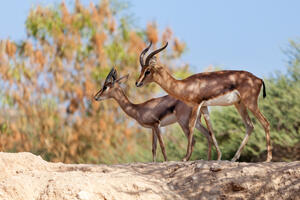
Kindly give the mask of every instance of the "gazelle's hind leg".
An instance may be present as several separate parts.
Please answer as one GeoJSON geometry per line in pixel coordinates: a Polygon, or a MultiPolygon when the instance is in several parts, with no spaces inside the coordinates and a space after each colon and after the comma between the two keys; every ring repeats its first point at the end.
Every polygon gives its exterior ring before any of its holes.
{"type": "MultiPolygon", "coordinates": [[[[200,112],[197,120],[196,123],[196,128],[207,138],[208,146],[207,159],[210,160],[211,160],[211,147],[213,142],[211,136],[209,132],[201,123],[201,114],[200,112]]],[[[189,119],[180,118],[183,116],[181,115],[179,115],[179,117],[177,120],[179,124],[187,138],[189,138],[190,131],[189,130],[189,119]]],[[[192,142],[192,151],[193,153],[194,146],[196,142],[194,137],[193,135],[192,142]]]]}
{"type": "MultiPolygon", "coordinates": [[[[188,125],[188,121],[186,122],[185,122],[178,120],[178,122],[184,133],[188,140],[190,133],[188,125]]],[[[192,151],[193,151],[195,143],[196,143],[194,136],[192,138],[192,151]]]]}
{"type": "Polygon", "coordinates": [[[192,113],[191,113],[188,124],[189,130],[188,143],[186,156],[184,157],[182,161],[188,161],[190,158],[192,154],[192,142],[194,129],[196,124],[196,119],[197,121],[200,111],[201,107],[203,103],[202,101],[198,106],[194,106],[192,109],[192,113]]]}
{"type": "MultiPolygon", "coordinates": [[[[183,113],[178,110],[179,112],[175,112],[177,121],[184,133],[187,138],[189,138],[190,131],[189,130],[189,117],[190,113],[183,113]]],[[[211,148],[212,140],[208,130],[201,124],[201,114],[200,112],[197,120],[196,123],[196,128],[203,134],[204,134],[207,139],[208,145],[208,154],[207,156],[209,161],[211,158],[211,148]]],[[[192,142],[192,151],[193,151],[196,141],[193,135],[192,142]]]]}
{"type": "Polygon", "coordinates": [[[156,156],[157,142],[157,138],[154,128],[152,128],[152,150],[153,162],[156,162],[156,156]]]}
{"type": "Polygon", "coordinates": [[[265,131],[266,137],[267,154],[267,157],[266,162],[270,162],[272,159],[272,148],[270,138],[270,126],[268,121],[260,111],[258,107],[254,108],[249,107],[249,109],[255,116],[259,121],[263,127],[265,131]]]}
{"type": "Polygon", "coordinates": [[[211,136],[209,132],[201,123],[201,113],[200,113],[196,123],[196,127],[207,139],[208,146],[207,157],[208,160],[211,160],[211,149],[213,141],[211,136]]]}
{"type": "Polygon", "coordinates": [[[161,132],[159,126],[155,126],[154,128],[154,132],[155,132],[160,144],[161,150],[164,157],[164,160],[167,161],[167,156],[165,151],[165,147],[162,136],[161,137],[161,132]]]}
{"type": "Polygon", "coordinates": [[[237,109],[242,118],[246,129],[246,133],[244,138],[240,146],[235,155],[232,159],[233,162],[239,159],[241,153],[244,147],[247,143],[250,135],[251,135],[252,132],[254,127],[253,126],[252,122],[248,114],[246,106],[241,102],[237,103],[236,102],[235,106],[237,109]]]}
{"type": "Polygon", "coordinates": [[[217,160],[221,160],[222,154],[220,150],[216,139],[213,131],[211,122],[210,120],[208,108],[205,106],[204,105],[201,109],[201,113],[202,112],[208,129],[211,137],[213,141],[213,143],[217,151],[217,160]]]}

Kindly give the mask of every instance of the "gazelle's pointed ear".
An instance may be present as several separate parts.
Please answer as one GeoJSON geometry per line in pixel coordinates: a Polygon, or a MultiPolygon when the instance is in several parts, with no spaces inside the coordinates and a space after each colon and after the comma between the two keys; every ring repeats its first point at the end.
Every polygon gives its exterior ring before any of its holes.
{"type": "Polygon", "coordinates": [[[115,68],[113,67],[110,71],[105,80],[104,84],[106,84],[110,82],[110,83],[114,83],[114,82],[117,78],[117,72],[115,68]]]}
{"type": "Polygon", "coordinates": [[[115,81],[119,83],[124,83],[128,80],[129,74],[128,74],[124,76],[123,76],[117,80],[115,81]]]}

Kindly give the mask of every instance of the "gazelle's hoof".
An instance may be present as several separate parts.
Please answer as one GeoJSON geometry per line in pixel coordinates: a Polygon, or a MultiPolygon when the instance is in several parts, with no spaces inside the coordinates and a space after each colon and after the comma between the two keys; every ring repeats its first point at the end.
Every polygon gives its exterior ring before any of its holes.
{"type": "Polygon", "coordinates": [[[220,161],[222,157],[222,154],[219,154],[217,158],[217,161],[220,161]]]}
{"type": "Polygon", "coordinates": [[[265,162],[271,162],[272,158],[273,157],[268,157],[270,158],[267,158],[265,162]]]}
{"type": "Polygon", "coordinates": [[[182,161],[185,162],[187,161],[187,158],[183,158],[182,161]]]}

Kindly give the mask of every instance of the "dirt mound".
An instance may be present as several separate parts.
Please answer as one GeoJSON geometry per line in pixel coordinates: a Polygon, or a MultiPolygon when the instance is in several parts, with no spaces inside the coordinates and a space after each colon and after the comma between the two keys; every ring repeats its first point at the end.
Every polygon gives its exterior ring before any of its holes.
{"type": "Polygon", "coordinates": [[[104,199],[108,200],[113,199],[159,199],[300,199],[300,161],[287,163],[280,162],[272,163],[234,163],[226,161],[205,161],[179,162],[149,163],[139,163],[119,165],[101,165],[50,163],[45,161],[40,157],[29,153],[0,153],[0,199],[40,200],[67,199],[91,200],[96,199],[104,199]]]}

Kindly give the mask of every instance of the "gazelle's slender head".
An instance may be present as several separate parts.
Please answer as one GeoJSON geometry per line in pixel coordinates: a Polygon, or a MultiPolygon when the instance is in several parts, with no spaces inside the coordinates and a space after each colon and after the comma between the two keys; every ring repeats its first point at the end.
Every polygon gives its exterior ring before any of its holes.
{"type": "Polygon", "coordinates": [[[120,86],[119,84],[126,81],[127,80],[129,75],[128,74],[118,79],[117,76],[117,72],[115,68],[114,69],[113,67],[107,76],[103,85],[101,89],[95,94],[94,98],[96,101],[100,101],[106,99],[112,98],[114,94],[114,93],[120,86]]]}
{"type": "Polygon", "coordinates": [[[150,42],[149,46],[145,49],[144,49],[140,55],[141,73],[139,77],[136,82],[136,86],[139,87],[140,87],[148,83],[150,83],[154,81],[153,79],[153,75],[157,70],[159,66],[157,65],[157,61],[155,55],[163,50],[167,47],[168,43],[164,44],[166,45],[154,51],[149,54],[144,63],[144,56],[150,48],[152,44],[152,42],[150,42]]]}

